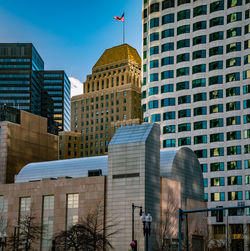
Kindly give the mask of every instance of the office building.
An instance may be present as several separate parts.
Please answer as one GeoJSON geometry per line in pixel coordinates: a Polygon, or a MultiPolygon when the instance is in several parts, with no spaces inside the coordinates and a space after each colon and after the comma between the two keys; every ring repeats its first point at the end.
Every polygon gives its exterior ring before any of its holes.
{"type": "Polygon", "coordinates": [[[31,162],[50,160],[54,160],[58,159],[58,136],[48,133],[47,124],[47,118],[39,116],[20,110],[10,107],[4,106],[0,106],[0,183],[13,183],[15,177],[25,165],[31,162]]]}
{"type": "Polygon", "coordinates": [[[87,76],[87,80],[84,84],[84,94],[72,97],[71,102],[71,130],[82,133],[84,137],[83,142],[84,145],[83,156],[93,156],[107,154],[108,144],[113,135],[112,133],[118,125],[126,124],[126,125],[139,124],[142,118],[141,107],[141,59],[137,51],[132,47],[127,44],[123,44],[106,50],[98,60],[92,69],[92,74],[87,76]],[[115,124],[113,123],[120,121],[120,123],[115,124]]]}
{"type": "MultiPolygon", "coordinates": [[[[40,239],[33,240],[30,247],[36,250],[51,250],[52,240],[58,233],[85,218],[88,213],[97,208],[103,217],[99,223],[101,228],[113,233],[109,238],[114,250],[126,251],[130,249],[132,222],[132,203],[142,207],[143,212],[151,214],[153,219],[151,226],[152,230],[149,239],[149,250],[160,250],[162,232],[160,230],[160,223],[170,231],[164,237],[164,243],[170,244],[172,239],[177,239],[178,223],[178,208],[188,209],[205,208],[206,204],[203,200],[203,181],[198,159],[192,151],[188,148],[160,151],[159,125],[155,124],[142,124],[144,125],[129,126],[118,128],[109,146],[109,156],[101,156],[33,163],[26,165],[17,176],[14,184],[0,185],[0,206],[6,208],[2,215],[7,223],[4,229],[9,237],[14,232],[14,227],[24,214],[34,216],[36,224],[40,225],[43,232],[40,239]],[[195,173],[192,177],[188,176],[191,172],[195,173]],[[167,214],[171,207],[171,215],[167,214]]],[[[202,251],[202,237],[205,233],[205,228],[200,228],[201,215],[194,217],[189,223],[189,234],[190,246],[196,251],[202,251]],[[197,229],[202,229],[198,234],[197,229]]],[[[137,242],[138,251],[146,250],[143,233],[143,226],[139,214],[140,209],[136,208],[134,216],[134,237],[137,242]]]]}
{"type": "MultiPolygon", "coordinates": [[[[201,164],[204,176],[205,198],[208,202],[208,207],[225,206],[236,206],[243,203],[249,204],[250,186],[250,131],[249,127],[250,119],[250,69],[249,65],[250,61],[250,0],[214,0],[202,1],[189,0],[149,1],[145,0],[143,6],[143,64],[142,105],[145,121],[158,122],[161,127],[161,147],[165,149],[184,146],[190,147],[197,155],[201,164]]],[[[240,234],[245,227],[244,222],[249,219],[250,211],[240,212],[236,210],[230,210],[228,217],[229,224],[234,223],[233,232],[240,234]]],[[[214,224],[214,231],[225,231],[225,223],[217,223],[213,213],[209,223],[214,224]]],[[[235,235],[233,242],[238,243],[233,245],[243,245],[243,241],[239,236],[235,235]]]]}
{"type": "Polygon", "coordinates": [[[9,106],[29,112],[41,116],[48,117],[48,128],[53,127],[54,123],[58,123],[59,130],[70,130],[70,83],[66,75],[63,71],[44,71],[44,63],[41,57],[35,48],[32,43],[0,43],[0,104],[9,106]]]}

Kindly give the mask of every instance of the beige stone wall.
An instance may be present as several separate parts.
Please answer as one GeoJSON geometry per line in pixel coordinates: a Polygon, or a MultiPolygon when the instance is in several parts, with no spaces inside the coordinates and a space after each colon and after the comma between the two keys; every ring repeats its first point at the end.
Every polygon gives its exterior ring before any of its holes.
{"type": "MultiPolygon", "coordinates": [[[[17,225],[19,214],[19,202],[21,197],[31,197],[31,215],[36,217],[36,222],[41,226],[42,214],[42,206],[43,196],[48,195],[54,195],[54,227],[53,232],[55,234],[65,229],[66,225],[66,195],[72,193],[79,193],[79,206],[78,213],[79,219],[84,218],[91,209],[95,209],[99,205],[104,203],[105,189],[105,176],[100,176],[98,177],[90,177],[70,179],[47,180],[27,183],[7,184],[0,184],[0,196],[3,195],[5,199],[8,199],[8,221],[7,236],[11,236],[14,231],[14,226],[17,225]]],[[[35,243],[32,242],[32,247],[36,250],[40,250],[40,243],[39,241],[35,243]]]]}
{"type": "Polygon", "coordinates": [[[47,119],[21,110],[21,123],[17,124],[9,122],[7,122],[7,129],[5,132],[7,135],[7,156],[6,179],[6,183],[10,183],[14,181],[14,176],[20,171],[22,167],[29,163],[34,162],[45,161],[50,160],[54,160],[58,159],[58,136],[47,133],[47,119]]]}

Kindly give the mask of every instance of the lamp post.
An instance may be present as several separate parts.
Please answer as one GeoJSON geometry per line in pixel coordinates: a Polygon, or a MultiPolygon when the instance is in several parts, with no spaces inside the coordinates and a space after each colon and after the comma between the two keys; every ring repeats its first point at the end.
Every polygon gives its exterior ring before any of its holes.
{"type": "Polygon", "coordinates": [[[146,238],[146,242],[145,251],[146,251],[150,250],[148,248],[148,239],[151,233],[151,227],[152,217],[148,212],[148,214],[147,216],[144,212],[141,217],[141,218],[143,225],[143,231],[144,235],[146,238]]]}
{"type": "Polygon", "coordinates": [[[6,232],[0,232],[0,240],[1,250],[4,251],[4,250],[6,243],[7,235],[6,237],[6,232]]]}
{"type": "Polygon", "coordinates": [[[135,208],[139,208],[140,210],[140,211],[139,215],[142,216],[142,206],[136,206],[133,202],[132,204],[132,242],[130,243],[130,247],[131,246],[133,251],[137,251],[137,241],[135,240],[134,233],[134,214],[135,208]]]}
{"type": "Polygon", "coordinates": [[[19,230],[20,226],[19,225],[15,225],[17,226],[14,226],[14,251],[18,250],[19,240],[19,230]]]}

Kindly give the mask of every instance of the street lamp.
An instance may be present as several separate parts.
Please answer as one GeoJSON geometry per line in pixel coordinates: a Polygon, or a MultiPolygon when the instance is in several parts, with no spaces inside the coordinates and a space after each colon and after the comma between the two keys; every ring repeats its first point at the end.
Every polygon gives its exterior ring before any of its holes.
{"type": "Polygon", "coordinates": [[[6,238],[7,240],[6,232],[0,232],[0,242],[1,250],[3,251],[6,244],[6,238]]]}
{"type": "Polygon", "coordinates": [[[144,235],[146,238],[146,244],[145,251],[146,251],[150,250],[148,248],[148,239],[151,233],[151,227],[152,217],[148,212],[148,214],[147,216],[144,212],[141,217],[141,218],[143,225],[143,231],[144,235]]]}
{"type": "Polygon", "coordinates": [[[132,204],[132,243],[131,241],[130,245],[133,251],[137,251],[137,242],[134,237],[134,214],[135,208],[139,208],[140,210],[140,211],[139,215],[142,216],[142,206],[136,206],[133,202],[132,204]]]}

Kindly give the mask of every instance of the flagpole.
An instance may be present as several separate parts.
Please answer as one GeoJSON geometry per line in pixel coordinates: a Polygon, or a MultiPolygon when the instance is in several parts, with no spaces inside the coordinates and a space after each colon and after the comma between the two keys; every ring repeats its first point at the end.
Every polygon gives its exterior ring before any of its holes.
{"type": "Polygon", "coordinates": [[[123,29],[123,45],[125,42],[125,10],[124,12],[124,16],[123,29]]]}

